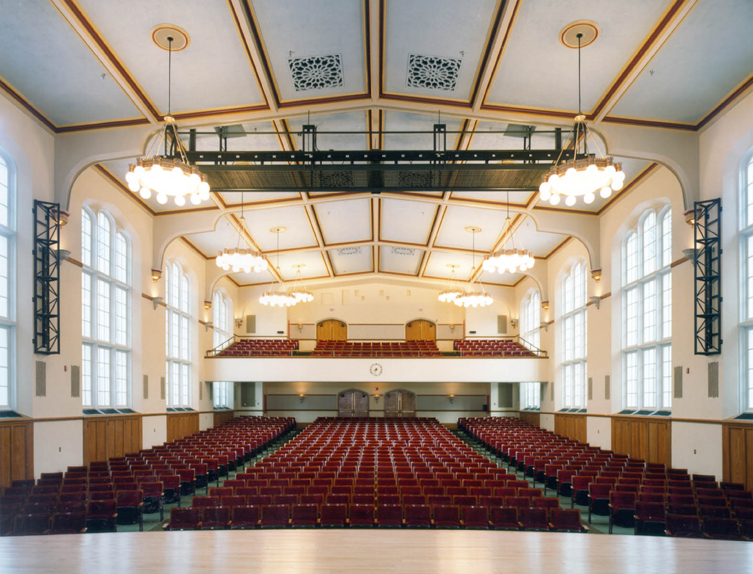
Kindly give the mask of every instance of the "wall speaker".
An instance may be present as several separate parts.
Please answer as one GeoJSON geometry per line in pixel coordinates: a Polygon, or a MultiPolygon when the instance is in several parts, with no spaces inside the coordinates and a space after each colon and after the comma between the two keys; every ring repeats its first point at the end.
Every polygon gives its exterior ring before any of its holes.
{"type": "Polygon", "coordinates": [[[708,398],[719,398],[719,365],[718,361],[708,363],[708,398]]]}
{"type": "Polygon", "coordinates": [[[256,315],[246,315],[246,334],[256,334],[256,315]]]}
{"type": "Polygon", "coordinates": [[[678,399],[683,399],[683,366],[676,366],[674,369],[674,381],[673,398],[678,399]]]}
{"type": "Polygon", "coordinates": [[[148,375],[144,374],[146,375],[143,375],[143,397],[144,399],[148,399],[148,392],[149,388],[148,381],[148,375]]]}
{"type": "Polygon", "coordinates": [[[166,380],[164,376],[160,378],[160,396],[161,400],[165,400],[166,398],[166,380]]]}
{"type": "Polygon", "coordinates": [[[71,365],[71,398],[80,398],[80,366],[76,365],[71,365]]]}
{"type": "Polygon", "coordinates": [[[505,315],[498,315],[497,317],[498,329],[498,334],[507,334],[507,316],[505,315]]]}
{"type": "Polygon", "coordinates": [[[41,397],[46,397],[46,363],[43,361],[36,361],[36,379],[35,392],[36,396],[41,397]]]}
{"type": "Polygon", "coordinates": [[[605,378],[605,390],[604,395],[606,400],[610,400],[611,394],[611,379],[610,375],[606,375],[605,378]]]}

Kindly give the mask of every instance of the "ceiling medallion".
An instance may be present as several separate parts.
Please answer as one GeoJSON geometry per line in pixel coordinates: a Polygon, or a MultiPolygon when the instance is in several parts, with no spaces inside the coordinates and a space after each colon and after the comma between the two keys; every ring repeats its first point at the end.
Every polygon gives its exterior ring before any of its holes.
{"type": "Polygon", "coordinates": [[[597,192],[605,199],[611,196],[612,192],[620,190],[623,186],[625,175],[620,162],[615,162],[612,157],[604,157],[593,135],[588,129],[585,116],[581,111],[581,48],[593,42],[598,34],[598,28],[593,23],[577,22],[568,26],[562,33],[560,39],[566,46],[578,49],[578,114],[575,118],[570,144],[564,149],[573,149],[573,159],[560,161],[561,155],[543,178],[539,188],[541,201],[549,201],[551,205],[558,205],[564,196],[566,206],[574,206],[577,198],[581,196],[585,204],[593,203],[597,192]],[[594,154],[589,154],[587,145],[590,138],[601,157],[597,158],[594,154]]]}
{"type": "MultiPolygon", "coordinates": [[[[512,273],[524,272],[533,267],[535,263],[535,259],[531,251],[524,250],[518,239],[516,246],[515,232],[513,229],[505,245],[510,244],[510,248],[501,250],[490,254],[483,262],[482,266],[484,271],[491,272],[495,271],[500,274],[507,272],[512,273]]],[[[512,222],[509,212],[509,193],[508,191],[507,204],[507,216],[505,222],[505,227],[508,232],[512,229],[512,222]]]]}
{"type": "Polygon", "coordinates": [[[176,205],[180,207],[184,206],[188,197],[194,206],[210,198],[210,188],[206,176],[195,166],[189,164],[184,146],[180,138],[175,120],[171,115],[171,62],[173,49],[180,50],[185,49],[189,42],[187,33],[179,29],[163,25],[152,30],[152,37],[157,45],[168,50],[168,112],[164,119],[164,126],[158,137],[154,139],[145,157],[137,159],[136,164],[131,164],[125,178],[131,191],[140,195],[144,199],[149,199],[154,191],[157,195],[157,202],[162,205],[166,204],[169,197],[173,197],[176,205]],[[164,155],[150,155],[155,146],[159,147],[164,142],[164,155]],[[177,159],[168,156],[169,151],[172,156],[178,155],[177,159]]]}
{"type": "Polygon", "coordinates": [[[235,248],[225,248],[220,252],[216,258],[216,265],[226,271],[231,270],[236,273],[242,271],[249,274],[253,271],[258,273],[268,269],[268,262],[262,255],[254,250],[240,247],[242,238],[241,231],[245,226],[243,193],[242,191],[241,215],[239,220],[239,224],[241,229],[237,229],[237,242],[235,248]]]}
{"type": "MultiPolygon", "coordinates": [[[[493,298],[485,292],[483,285],[479,282],[480,291],[475,290],[473,286],[473,274],[467,290],[463,290],[462,294],[452,300],[455,305],[466,308],[471,307],[484,307],[493,304],[493,298]]],[[[475,234],[482,231],[481,227],[473,226],[467,226],[464,231],[471,233],[473,237],[473,261],[472,274],[476,272],[475,261],[475,234]]]]}

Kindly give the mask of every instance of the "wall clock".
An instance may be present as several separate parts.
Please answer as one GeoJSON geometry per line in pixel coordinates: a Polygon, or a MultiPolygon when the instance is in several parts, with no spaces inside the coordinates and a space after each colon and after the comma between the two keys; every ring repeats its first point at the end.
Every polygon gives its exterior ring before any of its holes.
{"type": "Polygon", "coordinates": [[[370,366],[370,373],[374,376],[380,376],[383,370],[382,366],[378,363],[375,363],[370,366]]]}

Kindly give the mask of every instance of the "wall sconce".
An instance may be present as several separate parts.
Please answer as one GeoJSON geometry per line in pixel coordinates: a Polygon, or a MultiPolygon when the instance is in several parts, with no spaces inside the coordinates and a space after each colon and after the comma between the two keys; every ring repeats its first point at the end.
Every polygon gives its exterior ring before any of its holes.
{"type": "Polygon", "coordinates": [[[511,327],[514,329],[517,327],[517,320],[515,319],[511,319],[510,322],[511,327]]]}
{"type": "Polygon", "coordinates": [[[303,324],[297,324],[297,328],[299,333],[301,333],[303,328],[303,324]]]}
{"type": "Polygon", "coordinates": [[[593,296],[589,298],[590,302],[597,308],[597,311],[600,307],[601,298],[598,296],[593,296]]]}
{"type": "Polygon", "coordinates": [[[540,328],[542,328],[546,331],[548,332],[548,329],[549,323],[545,322],[541,322],[540,324],[540,328]]]}
{"type": "Polygon", "coordinates": [[[204,302],[204,306],[205,310],[207,310],[211,309],[212,305],[212,301],[209,301],[205,300],[204,302]]]}
{"type": "Polygon", "coordinates": [[[542,309],[546,311],[549,309],[549,301],[542,301],[541,304],[542,309]]]}
{"type": "Polygon", "coordinates": [[[58,224],[60,227],[64,227],[68,223],[69,219],[69,213],[65,211],[62,210],[58,210],[58,224]]]}
{"type": "Polygon", "coordinates": [[[305,394],[299,394],[299,399],[301,404],[303,403],[305,398],[305,394]]]}
{"type": "Polygon", "coordinates": [[[693,248],[687,248],[689,249],[684,249],[682,252],[685,257],[689,260],[694,263],[696,261],[697,255],[697,249],[693,248]]]}
{"type": "Polygon", "coordinates": [[[159,305],[163,302],[164,298],[162,297],[154,297],[152,298],[153,308],[156,310],[159,305]]]}
{"type": "Polygon", "coordinates": [[[695,225],[696,220],[696,216],[695,209],[691,209],[684,212],[685,221],[688,225],[693,226],[695,225]]]}
{"type": "Polygon", "coordinates": [[[58,249],[57,252],[58,255],[60,260],[63,261],[67,260],[70,256],[72,251],[63,249],[58,249]]]}
{"type": "Polygon", "coordinates": [[[236,327],[239,328],[241,327],[243,323],[243,319],[241,318],[235,320],[236,327]]]}
{"type": "Polygon", "coordinates": [[[591,274],[592,278],[598,283],[600,282],[602,271],[601,269],[592,269],[591,274]]]}
{"type": "Polygon", "coordinates": [[[375,404],[378,404],[379,400],[379,398],[382,396],[379,394],[374,394],[376,395],[372,395],[375,401],[375,404]]]}
{"type": "Polygon", "coordinates": [[[454,324],[450,324],[449,327],[451,333],[454,333],[455,329],[455,325],[454,324]]]}
{"type": "Polygon", "coordinates": [[[449,395],[449,402],[452,404],[454,404],[454,400],[455,396],[456,395],[453,394],[449,395]]]}
{"type": "Polygon", "coordinates": [[[203,325],[205,325],[205,330],[207,331],[211,328],[213,328],[213,322],[207,322],[203,325]]]}
{"type": "Polygon", "coordinates": [[[159,269],[152,269],[151,271],[151,275],[153,282],[157,282],[161,279],[162,273],[163,272],[159,269]]]}

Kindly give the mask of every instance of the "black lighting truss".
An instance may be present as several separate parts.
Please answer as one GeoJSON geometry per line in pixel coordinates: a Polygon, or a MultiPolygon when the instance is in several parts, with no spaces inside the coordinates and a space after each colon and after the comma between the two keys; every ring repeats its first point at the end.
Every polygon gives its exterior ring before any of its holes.
{"type": "Polygon", "coordinates": [[[33,209],[34,221],[34,293],[33,297],[34,311],[34,353],[50,355],[60,353],[59,276],[60,255],[59,250],[60,227],[59,222],[60,204],[35,200],[33,209]]]}
{"type": "Polygon", "coordinates": [[[715,355],[721,353],[722,340],[721,333],[721,254],[720,220],[722,208],[720,198],[695,202],[694,215],[695,213],[694,236],[696,249],[695,268],[695,355],[715,355]]]}
{"type": "Polygon", "coordinates": [[[447,134],[464,134],[473,132],[449,132],[444,124],[435,124],[432,131],[317,132],[316,126],[307,124],[298,132],[255,132],[244,135],[300,135],[303,149],[295,151],[235,151],[228,149],[228,138],[235,137],[218,127],[219,151],[196,151],[196,130],[189,131],[188,161],[199,166],[209,179],[212,190],[224,192],[283,191],[382,192],[470,191],[511,191],[532,192],[538,189],[542,177],[554,162],[573,159],[574,149],[562,149],[562,131],[558,128],[548,133],[554,137],[554,149],[532,149],[533,127],[521,133],[522,148],[511,150],[447,150],[447,134]],[[364,135],[369,137],[380,134],[433,135],[433,149],[417,150],[319,150],[317,136],[348,135],[364,135]]]}

